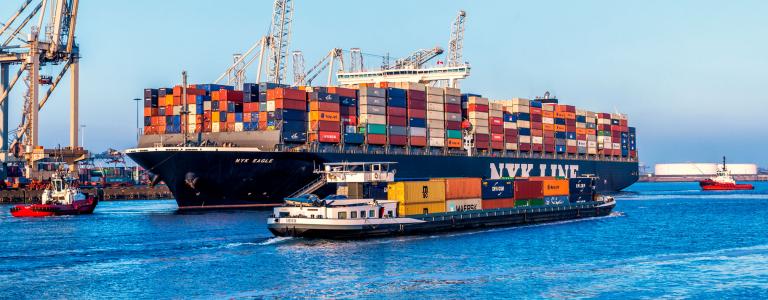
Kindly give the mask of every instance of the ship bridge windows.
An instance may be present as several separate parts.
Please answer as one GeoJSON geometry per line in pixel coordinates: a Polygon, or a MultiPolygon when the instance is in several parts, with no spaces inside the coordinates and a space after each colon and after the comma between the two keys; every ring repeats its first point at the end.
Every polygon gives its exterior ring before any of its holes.
{"type": "Polygon", "coordinates": [[[339,211],[338,214],[338,219],[346,219],[347,217],[347,212],[345,211],[339,211]]]}
{"type": "Polygon", "coordinates": [[[360,213],[360,218],[366,218],[366,212],[365,210],[361,210],[360,213]]]}
{"type": "Polygon", "coordinates": [[[352,219],[356,219],[357,217],[357,211],[351,211],[350,214],[350,218],[352,219]]]}
{"type": "Polygon", "coordinates": [[[376,218],[376,215],[374,210],[369,210],[369,214],[368,214],[370,218],[376,218]]]}

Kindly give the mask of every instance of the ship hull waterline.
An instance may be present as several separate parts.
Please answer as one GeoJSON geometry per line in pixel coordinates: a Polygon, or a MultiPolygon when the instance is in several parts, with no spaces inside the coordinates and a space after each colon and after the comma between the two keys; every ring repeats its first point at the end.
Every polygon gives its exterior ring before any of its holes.
{"type": "MultiPolygon", "coordinates": [[[[313,171],[324,163],[331,162],[395,162],[396,179],[456,177],[479,177],[483,178],[549,176],[575,177],[589,174],[598,176],[597,191],[607,193],[620,191],[638,180],[638,163],[630,161],[585,160],[571,159],[493,157],[352,153],[254,151],[237,148],[198,148],[194,150],[186,148],[140,148],[127,151],[128,156],[141,166],[159,177],[168,187],[181,210],[267,208],[282,204],[285,198],[318,178],[313,171]]],[[[327,186],[319,194],[334,192],[331,186],[327,186]]]]}

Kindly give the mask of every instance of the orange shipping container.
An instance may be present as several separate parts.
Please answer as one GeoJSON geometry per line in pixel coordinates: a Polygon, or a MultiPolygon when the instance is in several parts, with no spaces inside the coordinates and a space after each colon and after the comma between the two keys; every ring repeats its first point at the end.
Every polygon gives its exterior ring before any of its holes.
{"type": "Polygon", "coordinates": [[[306,100],[306,92],[304,91],[294,89],[282,88],[274,88],[276,89],[271,89],[267,91],[267,99],[270,100],[281,99],[302,100],[306,100]]]}
{"type": "Polygon", "coordinates": [[[563,118],[563,119],[567,118],[567,114],[564,112],[554,112],[554,117],[557,118],[563,118]]]}
{"type": "Polygon", "coordinates": [[[445,183],[445,199],[449,200],[460,199],[481,198],[481,178],[437,178],[430,181],[440,181],[445,183]]]}
{"type": "Polygon", "coordinates": [[[542,190],[544,196],[565,196],[569,195],[569,179],[555,179],[551,177],[531,177],[529,181],[542,181],[542,190]]]}
{"type": "Polygon", "coordinates": [[[543,126],[542,126],[544,131],[555,131],[555,125],[553,124],[543,124],[543,126]]]}
{"type": "Polygon", "coordinates": [[[581,128],[577,128],[576,130],[576,134],[579,135],[586,135],[587,133],[587,129],[581,128]]]}
{"type": "Polygon", "coordinates": [[[555,131],[560,132],[565,132],[566,130],[566,126],[564,125],[555,125],[555,131]]]}
{"type": "Polygon", "coordinates": [[[337,94],[344,97],[351,97],[353,98],[357,96],[356,91],[357,90],[347,88],[333,87],[328,87],[328,93],[335,94],[337,94]]]}
{"type": "Polygon", "coordinates": [[[550,111],[542,111],[542,116],[546,118],[554,118],[554,112],[550,111]]]}
{"type": "Polygon", "coordinates": [[[340,121],[340,117],[339,113],[333,112],[313,111],[309,113],[309,120],[312,121],[333,121],[337,122],[340,121]]]}
{"type": "Polygon", "coordinates": [[[462,140],[460,139],[454,139],[448,138],[450,139],[446,139],[446,143],[447,147],[452,148],[461,148],[462,146],[462,140]]]}

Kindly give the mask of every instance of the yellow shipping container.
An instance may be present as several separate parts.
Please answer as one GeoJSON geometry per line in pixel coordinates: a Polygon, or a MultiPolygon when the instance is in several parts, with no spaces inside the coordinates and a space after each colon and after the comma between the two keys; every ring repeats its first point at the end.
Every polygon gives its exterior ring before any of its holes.
{"type": "Polygon", "coordinates": [[[438,213],[445,212],[445,204],[442,202],[434,202],[430,203],[420,203],[402,204],[398,205],[398,216],[404,216],[421,214],[434,213],[438,213]]]}
{"type": "Polygon", "coordinates": [[[407,181],[403,182],[394,182],[388,184],[388,200],[396,200],[403,204],[414,203],[445,202],[445,183],[440,181],[407,181]]]}
{"type": "Polygon", "coordinates": [[[564,196],[569,195],[569,181],[566,179],[553,179],[549,180],[542,180],[543,192],[543,196],[564,196]]]}
{"type": "Polygon", "coordinates": [[[212,122],[220,122],[220,117],[219,112],[215,111],[214,110],[211,114],[212,122]]]}

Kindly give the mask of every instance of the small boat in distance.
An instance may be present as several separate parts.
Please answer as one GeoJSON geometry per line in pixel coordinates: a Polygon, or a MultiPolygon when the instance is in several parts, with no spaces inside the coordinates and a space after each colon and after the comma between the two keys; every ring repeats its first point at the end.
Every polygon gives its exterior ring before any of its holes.
{"type": "Polygon", "coordinates": [[[717,169],[715,177],[710,178],[700,181],[699,184],[702,190],[709,191],[736,190],[752,190],[755,188],[750,184],[740,184],[736,183],[726,165],[726,159],[727,158],[723,157],[723,162],[722,169],[717,169]]]}
{"type": "Polygon", "coordinates": [[[42,195],[42,204],[18,205],[11,208],[10,212],[15,217],[41,217],[69,215],[92,214],[98,203],[98,199],[93,195],[87,195],[83,193],[61,174],[55,173],[51,179],[49,186],[45,189],[42,195]]]}

